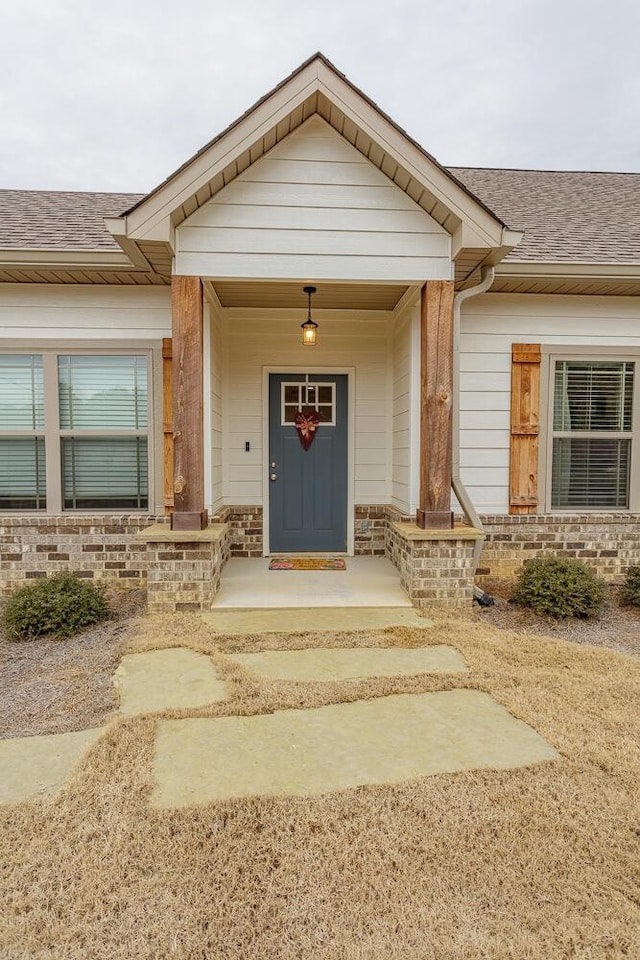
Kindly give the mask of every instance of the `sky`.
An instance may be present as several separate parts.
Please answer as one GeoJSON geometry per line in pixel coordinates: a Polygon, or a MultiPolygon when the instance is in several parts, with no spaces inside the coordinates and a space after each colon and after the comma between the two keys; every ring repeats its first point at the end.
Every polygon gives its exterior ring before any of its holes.
{"type": "Polygon", "coordinates": [[[0,188],[147,192],[318,49],[444,165],[550,169],[640,171],[640,0],[292,0],[0,0],[0,188]]]}

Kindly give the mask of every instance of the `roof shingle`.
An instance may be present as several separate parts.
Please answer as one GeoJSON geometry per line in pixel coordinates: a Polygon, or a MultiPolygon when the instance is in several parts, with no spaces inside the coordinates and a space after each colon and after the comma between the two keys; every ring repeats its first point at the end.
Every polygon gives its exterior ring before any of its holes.
{"type": "Polygon", "coordinates": [[[65,192],[26,190],[0,190],[0,249],[91,250],[121,250],[106,228],[104,222],[104,217],[117,217],[128,207],[141,198],[141,194],[80,192],[65,192]]]}
{"type": "Polygon", "coordinates": [[[518,261],[609,263],[640,263],[640,174],[467,168],[448,168],[459,179],[513,229],[525,231],[524,238],[506,259],[518,261]]]}
{"type": "MultiPolygon", "coordinates": [[[[640,263],[640,174],[547,171],[451,167],[450,172],[512,229],[525,231],[525,237],[506,259],[511,261],[609,263],[640,263]]],[[[143,194],[0,190],[0,249],[101,250],[119,250],[118,246],[105,227],[103,218],[119,216],[143,198],[143,194]]]]}

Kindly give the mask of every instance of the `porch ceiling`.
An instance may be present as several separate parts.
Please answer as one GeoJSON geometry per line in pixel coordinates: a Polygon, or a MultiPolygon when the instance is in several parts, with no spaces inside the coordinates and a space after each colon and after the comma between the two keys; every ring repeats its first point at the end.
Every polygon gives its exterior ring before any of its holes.
{"type": "MultiPolygon", "coordinates": [[[[212,281],[212,286],[222,307],[267,309],[272,308],[306,310],[307,302],[301,283],[272,282],[212,281]]],[[[313,298],[313,310],[333,309],[393,311],[408,289],[407,285],[376,284],[318,283],[316,293],[313,298]]]]}

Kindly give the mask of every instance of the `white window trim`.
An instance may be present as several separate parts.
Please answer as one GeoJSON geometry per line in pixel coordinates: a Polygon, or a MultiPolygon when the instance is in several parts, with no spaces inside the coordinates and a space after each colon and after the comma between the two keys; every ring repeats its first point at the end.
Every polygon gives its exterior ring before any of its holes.
{"type": "MultiPolygon", "coordinates": [[[[46,493],[46,510],[0,510],[0,516],[10,517],[21,516],[35,517],[58,516],[136,515],[163,514],[164,508],[158,505],[156,477],[163,477],[162,463],[155,462],[162,453],[162,442],[157,441],[158,423],[162,423],[161,403],[162,399],[162,345],[155,342],[132,340],[124,347],[114,346],[112,341],[67,342],[54,340],[40,341],[24,339],[1,342],[0,354],[20,354],[39,355],[43,357],[45,421],[43,435],[45,439],[46,493]],[[148,429],[142,432],[148,439],[148,506],[144,508],[63,508],[61,457],[61,436],[75,434],[79,431],[60,430],[59,421],[57,375],[57,357],[71,355],[116,356],[147,356],[148,410],[148,429]]],[[[121,431],[83,431],[88,435],[123,435],[121,431]]]]}
{"type": "Polygon", "coordinates": [[[608,514],[627,515],[631,513],[640,513],[640,349],[636,347],[619,346],[605,347],[598,345],[541,345],[541,351],[543,359],[541,374],[541,413],[539,455],[539,476],[543,481],[540,486],[542,512],[553,515],[608,514]],[[635,363],[632,417],[632,429],[627,435],[631,441],[629,503],[627,507],[589,507],[563,508],[552,507],[552,465],[554,398],[554,370],[556,361],[584,361],[590,359],[635,363]]]}

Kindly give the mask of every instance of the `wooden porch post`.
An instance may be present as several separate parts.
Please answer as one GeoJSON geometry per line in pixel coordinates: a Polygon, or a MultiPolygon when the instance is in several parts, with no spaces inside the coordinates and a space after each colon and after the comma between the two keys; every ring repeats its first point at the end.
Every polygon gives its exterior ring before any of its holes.
{"type": "Polygon", "coordinates": [[[194,276],[172,276],[172,364],[174,452],[174,510],[171,516],[171,530],[200,530],[206,528],[208,521],[207,512],[204,507],[203,358],[203,294],[201,278],[194,276]]]}
{"type": "Polygon", "coordinates": [[[450,529],[454,526],[451,505],[453,404],[453,281],[427,281],[422,288],[421,297],[421,398],[420,461],[420,497],[416,520],[419,527],[426,529],[450,529]]]}

